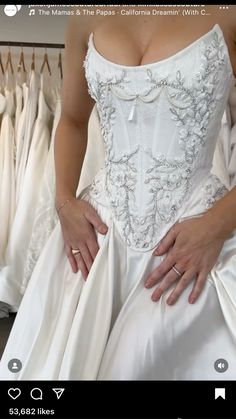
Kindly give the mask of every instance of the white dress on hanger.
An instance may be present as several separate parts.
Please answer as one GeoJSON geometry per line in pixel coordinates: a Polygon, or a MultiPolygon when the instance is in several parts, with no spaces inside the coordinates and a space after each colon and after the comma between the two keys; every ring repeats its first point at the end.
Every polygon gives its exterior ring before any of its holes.
{"type": "Polygon", "coordinates": [[[236,185],[236,79],[235,83],[230,94],[228,104],[223,116],[222,125],[216,147],[213,160],[213,171],[222,181],[226,186],[226,187],[230,189],[236,185]]]}
{"type": "MultiPolygon", "coordinates": [[[[2,124],[2,118],[4,114],[4,112],[6,108],[6,98],[1,92],[0,95],[0,120],[2,124]]],[[[0,143],[0,179],[2,178],[3,162],[3,143],[0,143]]],[[[1,124],[0,126],[0,136],[1,134],[1,124]]]]}
{"type": "Polygon", "coordinates": [[[26,124],[28,116],[27,115],[28,104],[29,92],[29,88],[25,82],[24,82],[22,86],[23,94],[23,107],[19,117],[15,132],[16,155],[15,169],[16,177],[16,185],[17,183],[18,175],[20,164],[22,151],[23,149],[25,132],[26,128],[26,124]]]}
{"type": "MultiPolygon", "coordinates": [[[[0,141],[0,208],[1,224],[0,238],[1,260],[0,265],[5,262],[5,252],[14,214],[15,204],[15,185],[14,162],[14,140],[13,125],[14,103],[14,99],[11,90],[5,89],[6,96],[0,95],[0,113],[3,114],[3,119],[1,120],[0,141]],[[4,192],[6,196],[3,196],[4,192]]],[[[1,301],[0,302],[0,318],[7,317],[10,309],[9,305],[1,301]]]]}
{"type": "Polygon", "coordinates": [[[4,113],[6,105],[6,99],[4,95],[0,92],[0,114],[2,115],[4,113]]]}
{"type": "Polygon", "coordinates": [[[27,251],[32,233],[33,222],[38,201],[38,193],[41,185],[48,152],[50,137],[50,132],[48,127],[49,121],[51,117],[51,113],[45,101],[43,91],[41,88],[39,95],[38,114],[34,129],[33,136],[30,142],[30,147],[27,164],[17,207],[6,253],[6,263],[0,272],[0,300],[10,304],[16,311],[18,307],[24,292],[24,273],[27,251]]]}
{"type": "Polygon", "coordinates": [[[16,205],[18,205],[19,197],[21,196],[25,173],[29,152],[32,138],[33,134],[35,121],[37,116],[37,110],[39,94],[39,77],[37,73],[33,70],[30,75],[30,79],[28,97],[26,107],[24,136],[22,137],[20,157],[19,162],[17,167],[16,180],[16,205]]]}
{"type": "Polygon", "coordinates": [[[52,232],[58,219],[55,207],[55,175],[54,152],[54,142],[56,129],[61,115],[61,101],[60,90],[59,87],[56,91],[57,100],[56,100],[54,118],[49,150],[45,165],[41,186],[39,189],[37,206],[35,212],[31,236],[28,247],[25,260],[25,265],[23,277],[23,287],[25,290],[29,281],[36,263],[48,238],[52,232]]]}
{"type": "Polygon", "coordinates": [[[6,107],[2,119],[0,135],[0,170],[0,218],[1,222],[0,233],[0,265],[4,265],[5,261],[5,253],[7,245],[15,210],[15,182],[14,159],[14,133],[13,120],[15,108],[14,101],[14,91],[7,88],[5,89],[6,107]]]}
{"type": "Polygon", "coordinates": [[[193,283],[188,286],[174,306],[168,306],[165,301],[175,284],[155,304],[150,298],[154,289],[145,289],[144,284],[148,275],[166,256],[152,256],[153,250],[174,223],[203,213],[228,192],[218,178],[210,173],[215,144],[233,80],[233,72],[226,43],[220,26],[216,24],[211,30],[184,49],[164,60],[135,67],[116,64],[104,58],[96,51],[91,33],[84,65],[90,94],[97,103],[105,149],[105,165],[96,175],[92,183],[80,193],[79,197],[91,203],[108,227],[106,236],[97,233],[100,248],[85,283],[80,272],[73,274],[65,252],[60,222],[55,228],[39,258],[23,299],[0,364],[0,379],[45,380],[108,380],[226,380],[235,378],[236,362],[236,230],[226,240],[216,263],[207,278],[204,290],[195,304],[188,304],[188,299],[193,283]],[[223,355],[231,367],[223,374],[217,373],[213,363],[223,355]],[[8,371],[8,361],[14,358],[22,360],[22,370],[16,374],[8,371]]]}
{"type": "Polygon", "coordinates": [[[15,92],[16,102],[15,119],[14,127],[15,131],[15,139],[18,128],[19,122],[23,107],[23,90],[22,86],[17,83],[16,82],[15,92]]]}

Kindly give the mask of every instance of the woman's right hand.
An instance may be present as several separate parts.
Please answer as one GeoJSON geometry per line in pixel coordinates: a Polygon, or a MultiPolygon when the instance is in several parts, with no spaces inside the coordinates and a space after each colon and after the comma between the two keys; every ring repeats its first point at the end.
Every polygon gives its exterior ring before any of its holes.
{"type": "Polygon", "coordinates": [[[86,279],[99,248],[96,235],[95,229],[102,234],[107,234],[108,228],[101,219],[93,206],[88,202],[82,199],[73,198],[72,200],[59,211],[59,215],[65,246],[66,253],[74,273],[78,272],[78,269],[80,269],[84,279],[86,279]],[[72,254],[72,249],[78,249],[80,252],[76,256],[72,254]]]}

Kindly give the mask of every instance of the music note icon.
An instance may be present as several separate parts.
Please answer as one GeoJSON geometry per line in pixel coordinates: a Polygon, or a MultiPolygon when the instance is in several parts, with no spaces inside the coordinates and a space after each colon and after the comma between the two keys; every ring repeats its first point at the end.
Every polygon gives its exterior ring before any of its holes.
{"type": "Polygon", "coordinates": [[[29,16],[34,15],[35,15],[35,9],[31,9],[29,13],[29,16]]]}

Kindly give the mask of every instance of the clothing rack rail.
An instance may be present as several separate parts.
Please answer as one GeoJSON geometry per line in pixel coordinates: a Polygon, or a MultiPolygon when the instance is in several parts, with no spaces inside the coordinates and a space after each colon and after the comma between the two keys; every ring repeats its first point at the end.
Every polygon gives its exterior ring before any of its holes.
{"type": "Polygon", "coordinates": [[[65,45],[63,44],[51,43],[46,43],[28,42],[24,42],[0,41],[0,46],[17,47],[23,47],[42,48],[50,48],[61,49],[65,48],[65,45]]]}

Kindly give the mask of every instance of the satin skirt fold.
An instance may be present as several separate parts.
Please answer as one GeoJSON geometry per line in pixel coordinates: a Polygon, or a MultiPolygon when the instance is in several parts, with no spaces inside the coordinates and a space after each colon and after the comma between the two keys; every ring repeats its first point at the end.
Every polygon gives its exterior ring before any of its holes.
{"type": "MultiPolygon", "coordinates": [[[[189,285],[174,306],[167,306],[166,300],[174,286],[163,295],[159,302],[154,302],[150,299],[154,289],[146,289],[143,284],[149,273],[160,264],[164,257],[153,256],[152,251],[140,252],[128,248],[122,239],[113,221],[107,208],[90,201],[109,228],[106,236],[96,232],[100,248],[85,282],[80,272],[73,273],[66,257],[60,224],[57,224],[44,249],[37,263],[23,299],[0,364],[0,378],[6,380],[163,380],[228,380],[235,379],[236,363],[236,235],[234,234],[226,241],[218,260],[208,277],[204,290],[195,304],[188,304],[188,297],[194,283],[189,285]],[[7,367],[9,360],[14,358],[21,359],[23,369],[17,373],[10,372],[7,367]],[[214,367],[215,360],[222,358],[228,360],[229,368],[225,373],[218,373],[214,367]]],[[[84,190],[83,198],[89,200],[84,190]]]]}

